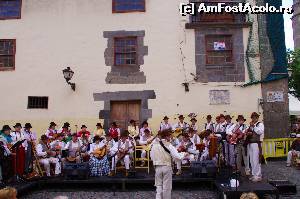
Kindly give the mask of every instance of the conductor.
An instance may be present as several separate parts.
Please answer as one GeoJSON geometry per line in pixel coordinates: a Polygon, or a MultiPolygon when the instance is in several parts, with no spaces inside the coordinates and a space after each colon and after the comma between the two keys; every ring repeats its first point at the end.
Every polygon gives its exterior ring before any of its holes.
{"type": "Polygon", "coordinates": [[[155,139],[153,143],[152,148],[150,152],[150,156],[153,162],[153,164],[155,168],[155,177],[156,195],[156,199],[171,199],[172,183],[172,158],[175,160],[181,160],[188,154],[184,153],[178,153],[177,149],[170,143],[171,139],[171,130],[164,130],[160,132],[159,133],[159,138],[155,139]]]}

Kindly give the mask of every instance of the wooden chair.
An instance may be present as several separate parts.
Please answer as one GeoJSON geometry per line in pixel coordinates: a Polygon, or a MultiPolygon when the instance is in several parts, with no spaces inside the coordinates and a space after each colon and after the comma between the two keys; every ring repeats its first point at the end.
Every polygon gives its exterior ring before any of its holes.
{"type": "Polygon", "coordinates": [[[135,149],[134,158],[135,164],[135,168],[140,169],[147,169],[148,175],[150,172],[150,150],[149,146],[145,145],[141,146],[136,146],[135,149]],[[137,154],[141,154],[144,149],[146,152],[146,156],[145,158],[137,157],[137,154]],[[136,163],[140,163],[144,161],[146,163],[145,166],[137,166],[138,164],[136,163]],[[139,153],[136,152],[141,152],[139,153]]]}

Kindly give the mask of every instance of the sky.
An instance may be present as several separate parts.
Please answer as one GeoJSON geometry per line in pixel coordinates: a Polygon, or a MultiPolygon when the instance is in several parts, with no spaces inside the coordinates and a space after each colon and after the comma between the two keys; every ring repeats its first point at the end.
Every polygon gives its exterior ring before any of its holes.
{"type": "MultiPolygon", "coordinates": [[[[287,49],[294,49],[293,35],[292,22],[291,20],[292,14],[284,14],[284,18],[285,32],[285,37],[286,45],[287,49]]],[[[283,4],[283,6],[287,7],[291,7],[293,4],[293,0],[282,0],[283,4]]]]}

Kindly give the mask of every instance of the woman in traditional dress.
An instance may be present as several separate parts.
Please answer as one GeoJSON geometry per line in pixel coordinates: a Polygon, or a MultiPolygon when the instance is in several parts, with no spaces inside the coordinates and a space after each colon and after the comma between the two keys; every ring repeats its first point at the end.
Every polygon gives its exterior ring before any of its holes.
{"type": "Polygon", "coordinates": [[[106,151],[106,144],[104,140],[101,141],[101,139],[99,136],[95,136],[94,138],[94,142],[95,143],[91,144],[89,153],[90,155],[89,165],[90,169],[90,175],[93,176],[105,176],[109,174],[110,170],[110,166],[109,162],[107,158],[106,151]]]}

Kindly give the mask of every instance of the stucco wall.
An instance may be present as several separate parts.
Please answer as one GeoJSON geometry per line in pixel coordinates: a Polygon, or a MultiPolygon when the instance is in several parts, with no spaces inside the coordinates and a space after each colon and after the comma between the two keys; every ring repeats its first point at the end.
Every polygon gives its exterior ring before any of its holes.
{"type": "MultiPolygon", "coordinates": [[[[225,111],[230,114],[243,114],[247,116],[253,111],[262,111],[258,104],[258,98],[261,98],[261,89],[260,85],[243,88],[233,83],[190,83],[190,92],[185,92],[182,84],[186,77],[187,81],[193,79],[190,73],[196,74],[195,57],[195,39],[194,30],[185,30],[184,25],[186,18],[180,16],[178,10],[179,1],[169,0],[146,0],[146,13],[112,14],[111,1],[86,0],[23,0],[22,19],[0,21],[1,38],[8,39],[15,38],[17,42],[16,57],[16,71],[0,72],[0,89],[2,93],[0,108],[0,125],[7,122],[11,124],[17,121],[31,121],[38,132],[43,131],[47,128],[50,121],[61,123],[67,120],[79,124],[84,123],[94,128],[94,123],[98,121],[99,111],[103,109],[104,103],[93,100],[93,93],[124,91],[132,91],[154,90],[157,98],[149,101],[149,107],[152,111],[151,125],[156,129],[163,115],[175,116],[178,112],[186,114],[193,112],[198,113],[200,121],[207,114],[216,114],[225,111]],[[148,47],[148,55],[144,57],[144,64],[140,67],[147,79],[146,84],[106,84],[105,79],[110,67],[105,66],[104,52],[107,45],[107,39],[103,37],[103,31],[116,31],[114,30],[145,31],[144,45],[148,47]],[[231,102],[229,105],[209,105],[209,90],[229,90],[231,102]],[[27,96],[49,96],[49,110],[27,110],[27,96]],[[62,70],[68,66],[75,72],[72,82],[76,82],[76,92],[72,91],[63,78],[62,70]],[[184,62],[185,68],[182,66],[179,41],[183,41],[182,47],[185,58],[184,62]]],[[[243,31],[245,48],[247,44],[249,31],[246,27],[243,31]]],[[[246,83],[248,79],[247,69],[245,70],[246,83]]]]}

